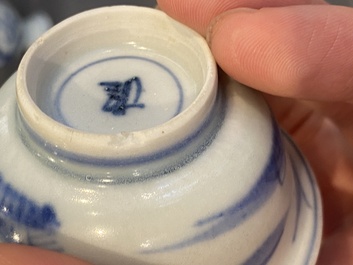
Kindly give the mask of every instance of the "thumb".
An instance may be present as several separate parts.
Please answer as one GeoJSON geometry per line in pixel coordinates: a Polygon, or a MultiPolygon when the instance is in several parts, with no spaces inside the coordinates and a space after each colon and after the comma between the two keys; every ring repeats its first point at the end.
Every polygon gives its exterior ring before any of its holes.
{"type": "Polygon", "coordinates": [[[353,101],[353,95],[353,8],[325,5],[304,5],[302,6],[295,6],[271,8],[264,8],[259,10],[249,9],[236,9],[222,14],[215,19],[209,28],[208,37],[212,51],[218,63],[225,72],[242,83],[265,92],[281,96],[321,100],[328,100],[353,101]]]}

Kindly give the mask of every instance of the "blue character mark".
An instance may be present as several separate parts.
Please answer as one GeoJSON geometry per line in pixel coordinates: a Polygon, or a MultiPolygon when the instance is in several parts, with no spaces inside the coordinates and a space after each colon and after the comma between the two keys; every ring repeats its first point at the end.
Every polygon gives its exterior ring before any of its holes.
{"type": "Polygon", "coordinates": [[[63,251],[56,241],[56,232],[60,225],[53,207],[49,204],[39,205],[34,201],[29,198],[23,193],[17,190],[11,185],[5,182],[0,172],[0,240],[3,242],[14,243],[18,243],[36,246],[58,251],[63,251]]]}
{"type": "Polygon", "coordinates": [[[134,77],[124,82],[117,81],[107,82],[100,82],[99,85],[103,86],[108,96],[108,99],[102,108],[102,110],[106,112],[110,112],[116,116],[120,116],[125,115],[128,108],[144,108],[145,104],[139,102],[141,96],[142,90],[142,83],[139,77],[134,77]],[[131,101],[131,96],[134,88],[136,88],[135,95],[131,101]]]}

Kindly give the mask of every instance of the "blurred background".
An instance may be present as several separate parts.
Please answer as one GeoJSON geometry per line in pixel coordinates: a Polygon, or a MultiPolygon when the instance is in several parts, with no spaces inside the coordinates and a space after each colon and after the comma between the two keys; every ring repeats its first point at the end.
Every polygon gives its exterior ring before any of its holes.
{"type": "Polygon", "coordinates": [[[10,75],[16,71],[20,60],[24,52],[33,41],[53,25],[77,13],[90,9],[104,6],[119,5],[136,5],[152,7],[156,6],[156,0],[59,0],[0,0],[0,88],[10,75]]]}
{"type": "Polygon", "coordinates": [[[353,6],[353,1],[351,0],[330,0],[326,1],[332,3],[330,4],[344,5],[349,6],[353,6]]]}
{"type": "Polygon", "coordinates": [[[22,16],[26,16],[39,10],[43,10],[49,13],[55,24],[56,23],[79,12],[90,9],[103,6],[116,5],[133,5],[148,6],[152,7],[156,5],[156,0],[24,0],[8,0],[19,12],[22,16]]]}
{"type": "MultiPolygon", "coordinates": [[[[55,23],[60,21],[79,12],[97,7],[111,5],[135,5],[148,6],[152,7],[156,5],[156,0],[59,0],[61,1],[55,0],[8,0],[20,13],[21,15],[25,16],[36,11],[41,9],[47,11],[51,16],[55,23]]],[[[351,0],[330,0],[328,1],[334,4],[345,5],[352,5],[353,1],[351,0]]]]}
{"type": "MultiPolygon", "coordinates": [[[[0,0],[0,87],[10,75],[16,71],[19,62],[24,52],[27,48],[36,38],[53,25],[64,19],[82,11],[102,6],[119,5],[136,5],[153,7],[157,4],[155,0],[59,0],[0,0]]],[[[353,0],[329,0],[331,4],[353,6],[353,0]]]]}

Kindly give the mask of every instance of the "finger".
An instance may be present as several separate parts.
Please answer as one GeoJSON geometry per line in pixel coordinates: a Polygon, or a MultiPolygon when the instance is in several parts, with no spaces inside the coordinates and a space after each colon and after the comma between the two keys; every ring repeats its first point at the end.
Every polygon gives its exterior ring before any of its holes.
{"type": "Polygon", "coordinates": [[[299,101],[291,99],[268,96],[266,98],[270,105],[277,119],[281,125],[293,138],[309,161],[317,178],[318,183],[322,194],[324,219],[324,233],[326,236],[332,234],[346,222],[346,217],[353,213],[353,153],[351,147],[347,143],[346,139],[342,134],[338,127],[328,118],[324,116],[318,111],[299,101]]]}
{"type": "Polygon", "coordinates": [[[273,8],[265,8],[260,10],[246,9],[241,9],[228,12],[217,18],[210,30],[210,45],[217,62],[225,72],[242,83],[268,93],[282,96],[323,100],[338,100],[351,101],[353,97],[353,79],[352,75],[353,63],[353,54],[351,49],[353,42],[353,8],[325,5],[311,6],[297,6],[273,8]]]}
{"type": "Polygon", "coordinates": [[[318,102],[306,101],[305,104],[320,111],[321,114],[328,117],[334,121],[340,129],[342,133],[353,148],[353,125],[352,121],[353,111],[353,104],[341,102],[318,102]]]}
{"type": "Polygon", "coordinates": [[[346,227],[339,231],[334,235],[323,242],[320,252],[318,260],[317,265],[333,265],[337,264],[338,265],[342,264],[347,265],[353,265],[353,228],[351,225],[350,227],[346,227]]]}
{"type": "Polygon", "coordinates": [[[290,5],[309,4],[321,4],[325,3],[324,0],[268,0],[264,1],[256,0],[258,1],[240,0],[219,0],[215,1],[205,0],[157,0],[159,7],[171,16],[196,30],[201,34],[205,34],[208,26],[213,18],[229,10],[241,7],[247,7],[256,9],[264,7],[286,6],[290,5]]]}
{"type": "Polygon", "coordinates": [[[24,265],[22,264],[31,265],[64,265],[89,265],[89,263],[82,261],[72,257],[63,255],[59,253],[27,246],[11,244],[0,244],[0,264],[13,265],[24,265]]]}

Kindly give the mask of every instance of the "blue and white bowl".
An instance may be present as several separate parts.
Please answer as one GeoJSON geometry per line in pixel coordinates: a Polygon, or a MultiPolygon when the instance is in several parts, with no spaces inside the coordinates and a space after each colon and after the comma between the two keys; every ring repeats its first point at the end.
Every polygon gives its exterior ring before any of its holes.
{"type": "Polygon", "coordinates": [[[25,55],[17,72],[0,91],[0,177],[0,233],[2,241],[23,243],[68,253],[98,264],[193,264],[211,265],[260,264],[288,264],[311,265],[315,264],[321,239],[322,219],[320,196],[312,172],[298,149],[290,139],[280,131],[266,104],[258,93],[233,81],[218,81],[216,64],[203,38],[158,10],[146,8],[119,6],[98,9],[79,14],[55,26],[35,42],[25,55]]]}

